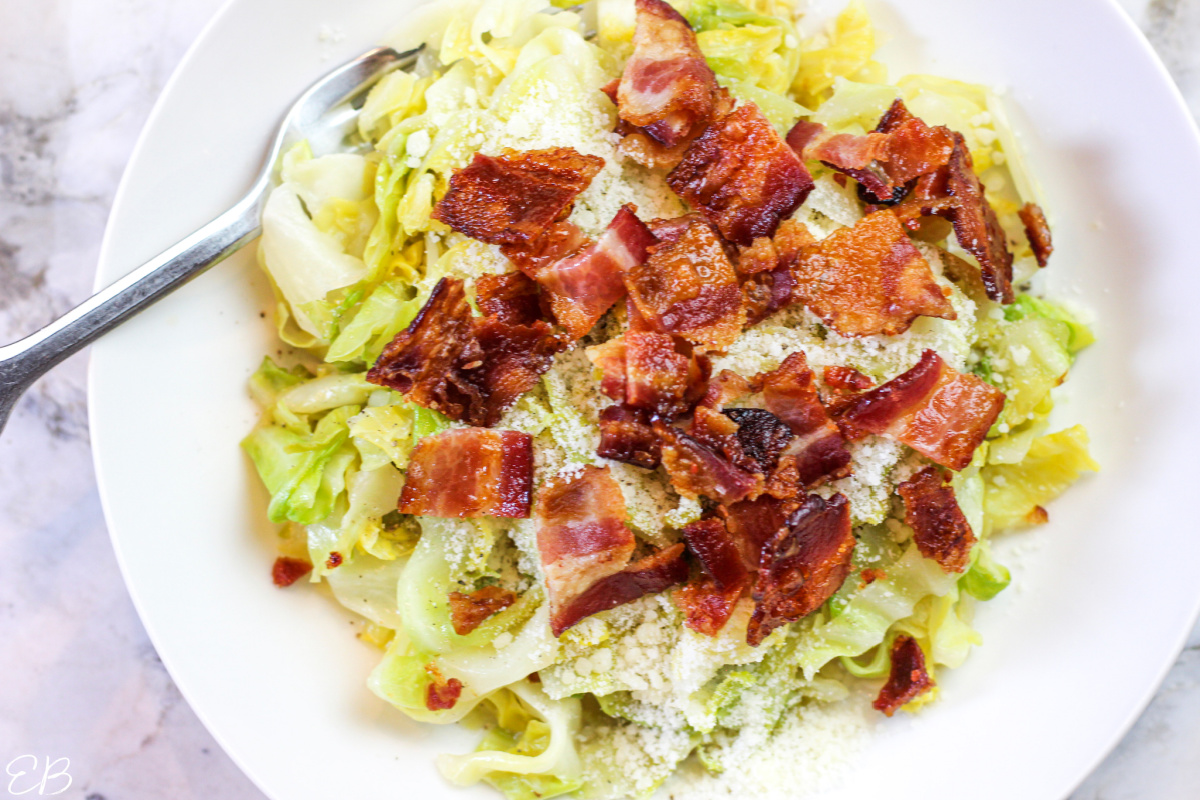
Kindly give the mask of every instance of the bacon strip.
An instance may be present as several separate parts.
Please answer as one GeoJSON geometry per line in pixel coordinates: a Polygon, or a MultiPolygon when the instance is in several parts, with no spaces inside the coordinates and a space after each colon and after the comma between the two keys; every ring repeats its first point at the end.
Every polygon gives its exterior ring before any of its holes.
{"type": "Polygon", "coordinates": [[[490,317],[476,320],[475,329],[480,354],[471,362],[479,365],[473,368],[468,364],[459,367],[465,381],[477,387],[480,399],[477,407],[468,410],[464,420],[470,423],[486,426],[496,425],[505,410],[512,406],[520,396],[534,387],[542,374],[550,368],[554,355],[562,349],[563,343],[551,333],[550,326],[542,321],[528,326],[514,326],[490,317]]]}
{"type": "Polygon", "coordinates": [[[890,717],[900,708],[934,687],[935,683],[926,670],[924,653],[915,639],[908,635],[900,634],[894,641],[891,652],[891,667],[888,680],[873,703],[873,707],[890,717]]]}
{"type": "Polygon", "coordinates": [[[946,477],[937,467],[927,467],[897,487],[905,506],[905,521],[913,530],[915,543],[923,555],[938,562],[945,572],[963,572],[967,567],[971,550],[976,540],[970,525],[957,502],[954,490],[949,485],[946,477]]]}
{"type": "Polygon", "coordinates": [[[811,175],[755,104],[747,103],[714,121],[689,147],[682,160],[667,178],[668,185],[713,222],[728,241],[749,247],[755,238],[773,235],[781,220],[789,216],[802,204],[814,185],[811,175]]]}
{"type": "Polygon", "coordinates": [[[756,647],[776,628],[804,617],[816,610],[839,589],[851,571],[851,560],[856,541],[851,528],[849,505],[844,495],[838,494],[829,500],[813,495],[808,496],[788,518],[786,524],[764,547],[758,573],[752,593],[756,606],[748,627],[747,642],[756,647]]]}
{"type": "Polygon", "coordinates": [[[621,120],[639,129],[659,144],[668,148],[678,146],[697,134],[713,113],[717,85],[715,76],[704,58],[692,29],[685,19],[663,0],[636,0],[637,21],[633,38],[634,49],[626,65],[614,95],[621,120]]]}
{"type": "Polygon", "coordinates": [[[280,556],[275,561],[272,568],[272,579],[275,586],[282,588],[288,587],[312,571],[312,564],[306,560],[280,556]]]}
{"type": "Polygon", "coordinates": [[[537,238],[554,222],[567,216],[577,195],[585,189],[604,164],[603,158],[581,154],[569,147],[525,152],[507,152],[497,158],[476,153],[470,165],[459,170],[451,177],[447,193],[432,210],[433,218],[474,239],[497,245],[523,245],[537,238]]]}
{"type": "Polygon", "coordinates": [[[533,276],[548,295],[551,312],[573,342],[584,336],[607,311],[626,294],[623,276],[626,271],[645,262],[649,248],[656,240],[653,234],[634,214],[635,207],[626,204],[617,214],[599,240],[576,255],[537,270],[533,276]]]}
{"type": "Polygon", "coordinates": [[[419,516],[462,518],[489,516],[524,518],[529,516],[532,490],[533,462],[532,436],[518,431],[467,428],[450,430],[421,439],[411,453],[405,484],[397,506],[401,513],[419,516]]]}
{"type": "Polygon", "coordinates": [[[896,216],[886,209],[869,214],[851,228],[837,231],[819,242],[804,249],[795,267],[796,293],[815,314],[841,335],[851,337],[879,334],[895,335],[905,332],[919,315],[954,320],[956,315],[947,297],[948,292],[935,281],[928,264],[909,239],[896,216]]]}
{"type": "Polygon", "coordinates": [[[1049,257],[1053,251],[1051,232],[1043,211],[1036,203],[1026,203],[1018,212],[1034,255],[1039,266],[1043,268],[1047,265],[1049,257]]]}
{"type": "Polygon", "coordinates": [[[517,596],[514,592],[497,586],[486,586],[472,593],[450,592],[449,597],[449,611],[452,625],[457,635],[464,636],[472,632],[487,619],[517,602],[517,596]]]}
{"type": "Polygon", "coordinates": [[[688,566],[684,557],[685,547],[680,543],[661,550],[635,562],[619,572],[600,579],[571,601],[557,615],[552,613],[552,628],[556,636],[586,617],[633,601],[645,595],[660,592],[688,580],[688,566]]]}
{"type": "Polygon", "coordinates": [[[645,263],[625,271],[625,281],[632,303],[644,324],[656,332],[676,334],[696,344],[723,350],[735,341],[746,319],[742,293],[733,267],[713,226],[697,213],[672,220],[656,220],[650,227],[660,242],[650,248],[650,255],[645,263]]]}
{"type": "Polygon", "coordinates": [[[798,489],[810,488],[824,481],[844,477],[850,473],[851,459],[843,434],[831,419],[820,401],[812,373],[802,350],[788,356],[779,368],[760,377],[766,408],[788,426],[795,437],[781,453],[778,466],[767,489],[776,496],[794,496],[798,489]]]}
{"type": "Polygon", "coordinates": [[[599,456],[649,469],[657,468],[661,460],[661,446],[653,430],[650,413],[619,404],[604,408],[599,415],[600,441],[597,451],[599,456]]]}
{"type": "Polygon", "coordinates": [[[515,271],[499,275],[483,275],[476,280],[476,297],[479,308],[485,315],[494,317],[510,325],[531,325],[542,319],[538,286],[533,280],[521,272],[515,271]]]}
{"type": "Polygon", "coordinates": [[[975,451],[1002,410],[1005,400],[1004,394],[975,376],[960,373],[950,367],[933,350],[926,350],[913,368],[879,387],[861,395],[839,414],[837,422],[848,439],[856,439],[868,434],[883,435],[901,441],[944,467],[958,471],[969,465],[975,451]]]}
{"type": "Polygon", "coordinates": [[[551,621],[556,637],[583,617],[567,613],[571,604],[599,580],[619,572],[628,564],[635,547],[634,535],[624,523],[625,505],[620,487],[608,469],[587,465],[576,475],[551,479],[539,492],[535,512],[538,546],[545,576],[551,611],[551,621]]]}
{"type": "Polygon", "coordinates": [[[689,497],[706,496],[728,504],[761,493],[763,486],[763,475],[751,472],[732,464],[725,456],[676,427],[655,422],[654,431],[662,445],[662,461],[672,484],[679,493],[689,497]]]}
{"type": "Polygon", "coordinates": [[[388,344],[367,376],[367,381],[405,393],[410,401],[438,411],[455,420],[487,428],[497,423],[505,410],[536,384],[541,374],[548,370],[561,344],[544,321],[526,325],[512,325],[497,317],[472,318],[461,280],[444,278],[436,285],[427,302],[409,327],[388,344]]]}
{"type": "Polygon", "coordinates": [[[644,594],[661,591],[687,579],[687,565],[683,558],[684,546],[680,543],[629,565],[635,546],[634,534],[624,525],[625,507],[620,487],[607,469],[588,465],[574,476],[553,478],[539,493],[536,510],[538,546],[545,575],[551,610],[551,627],[556,637],[585,617],[636,599],[644,594]]]}

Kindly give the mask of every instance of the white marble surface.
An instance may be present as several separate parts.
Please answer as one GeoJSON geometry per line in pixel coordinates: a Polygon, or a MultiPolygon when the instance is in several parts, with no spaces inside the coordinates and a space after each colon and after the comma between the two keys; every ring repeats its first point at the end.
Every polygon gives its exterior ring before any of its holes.
{"type": "MultiPolygon", "coordinates": [[[[159,662],[126,594],[105,530],[90,459],[84,385],[87,356],[76,356],[39,383],[21,402],[0,442],[0,627],[0,763],[13,773],[32,768],[35,755],[41,775],[47,759],[70,759],[50,771],[70,773],[47,781],[44,794],[88,800],[214,799],[238,800],[263,797],[206,732],[159,662]]],[[[89,294],[106,215],[137,135],[169,74],[222,0],[0,0],[0,341],[12,340],[59,314],[89,294]]],[[[1200,637],[1198,629],[1140,721],[1070,800],[1194,800],[1200,793],[1200,637]]],[[[1197,115],[1200,111],[1200,0],[1120,0],[1158,49],[1197,115]]],[[[30,775],[15,779],[0,772],[0,796],[38,796],[30,775]]]]}

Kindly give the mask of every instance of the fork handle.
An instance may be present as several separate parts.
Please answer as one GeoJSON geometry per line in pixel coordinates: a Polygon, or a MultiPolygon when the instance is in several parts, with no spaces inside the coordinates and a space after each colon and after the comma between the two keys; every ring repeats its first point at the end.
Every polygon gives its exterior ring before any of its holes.
{"type": "Polygon", "coordinates": [[[252,193],[210,223],[97,293],[42,329],[12,344],[0,347],[0,433],[17,401],[30,385],[50,369],[139,311],[157,301],[202,272],[226,258],[257,237],[260,231],[259,213],[265,190],[260,186],[252,193]]]}

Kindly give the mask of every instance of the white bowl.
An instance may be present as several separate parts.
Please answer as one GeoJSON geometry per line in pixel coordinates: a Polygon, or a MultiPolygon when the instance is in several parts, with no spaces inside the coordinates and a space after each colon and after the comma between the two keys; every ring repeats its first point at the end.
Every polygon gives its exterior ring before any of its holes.
{"type": "MultiPolygon", "coordinates": [[[[981,608],[976,623],[986,640],[962,669],[941,674],[942,700],[914,719],[902,715],[882,725],[836,797],[1061,799],[1092,769],[1141,711],[1178,652],[1200,605],[1200,541],[1193,518],[1200,475],[1195,407],[1200,371],[1193,320],[1200,291],[1194,198],[1200,183],[1200,153],[1193,124],[1163,68],[1115,4],[1101,0],[911,0],[871,6],[880,28],[892,37],[882,55],[897,76],[911,69],[1007,87],[1033,168],[1044,185],[1057,243],[1049,274],[1061,295],[1096,310],[1100,342],[1083,355],[1070,382],[1062,418],[1087,424],[1103,471],[1053,504],[1049,526],[1008,537],[1015,586],[981,608]]],[[[96,466],[113,541],[132,595],[161,657],[190,703],[234,759],[272,798],[494,797],[491,789],[450,789],[432,767],[435,753],[472,747],[473,734],[414,724],[366,691],[365,677],[380,654],[354,639],[345,614],[314,590],[279,591],[268,580],[273,554],[262,492],[237,444],[258,417],[243,385],[264,354],[275,349],[267,284],[247,249],[95,345],[91,377],[91,420],[96,466]]],[[[247,188],[280,113],[309,81],[369,46],[402,19],[410,0],[232,0],[198,41],[163,94],[129,166],[112,215],[96,281],[106,284],[223,211],[247,188]]]]}

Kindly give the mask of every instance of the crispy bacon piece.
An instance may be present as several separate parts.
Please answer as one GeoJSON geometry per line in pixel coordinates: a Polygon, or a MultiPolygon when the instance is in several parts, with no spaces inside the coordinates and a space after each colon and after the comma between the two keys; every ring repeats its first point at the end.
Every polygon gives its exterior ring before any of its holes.
{"type": "Polygon", "coordinates": [[[782,222],[773,238],[760,237],[749,247],[740,249],[737,265],[738,274],[743,277],[742,288],[746,299],[747,325],[754,325],[794,302],[796,286],[794,268],[802,249],[816,241],[801,222],[789,219],[782,222]]]}
{"type": "Polygon", "coordinates": [[[890,717],[900,708],[934,687],[935,683],[926,670],[924,653],[917,641],[907,634],[901,634],[894,640],[891,651],[891,666],[888,680],[873,703],[873,707],[890,717]]]}
{"type": "Polygon", "coordinates": [[[536,270],[534,277],[548,295],[552,313],[572,341],[579,339],[591,329],[604,313],[626,294],[623,276],[626,271],[644,262],[648,255],[648,248],[657,241],[648,228],[636,217],[633,206],[626,205],[616,215],[598,241],[575,255],[536,270]]]}
{"type": "Polygon", "coordinates": [[[446,679],[433,663],[426,665],[425,669],[430,678],[430,682],[427,686],[425,704],[429,711],[450,710],[456,705],[464,687],[463,683],[456,678],[446,679]]]}
{"type": "Polygon", "coordinates": [[[411,453],[406,481],[397,506],[401,513],[422,516],[461,518],[487,516],[526,518],[530,512],[533,470],[533,448],[531,435],[517,431],[467,428],[450,430],[421,439],[411,453]]]}
{"type": "Polygon", "coordinates": [[[706,496],[724,503],[731,503],[761,493],[763,486],[763,475],[738,467],[720,453],[676,427],[655,421],[654,431],[662,445],[662,462],[673,485],[679,493],[689,497],[706,496]]]}
{"type": "Polygon", "coordinates": [[[554,355],[562,349],[562,341],[554,337],[547,323],[540,322],[527,326],[509,325],[497,319],[486,317],[476,321],[475,329],[479,350],[478,367],[463,369],[477,388],[481,399],[478,409],[470,411],[466,416],[466,422],[487,426],[497,424],[503,412],[513,405],[520,396],[534,387],[542,374],[549,369],[554,355]]]}
{"type": "MultiPolygon", "coordinates": [[[[888,138],[883,164],[883,169],[891,185],[898,188],[923,175],[931,173],[948,162],[954,146],[953,133],[945,126],[930,127],[918,118],[910,116],[906,119],[892,125],[886,134],[888,138]]],[[[893,109],[897,106],[903,109],[903,103],[896,99],[893,109]]],[[[880,125],[884,125],[892,111],[888,111],[880,125]]],[[[887,195],[881,195],[879,199],[888,199],[887,195]]]]}
{"type": "Polygon", "coordinates": [[[808,496],[788,518],[785,525],[764,547],[752,595],[757,604],[747,630],[747,643],[756,647],[775,629],[787,623],[796,621],[815,611],[839,589],[851,571],[851,560],[856,541],[852,532],[848,502],[844,495],[838,494],[829,500],[813,495],[808,496]]]}
{"type": "MultiPolygon", "coordinates": [[[[987,291],[983,281],[982,274],[977,266],[944,249],[939,247],[937,252],[942,264],[944,275],[959,286],[970,298],[978,303],[983,301],[987,296],[987,291]]],[[[944,221],[939,218],[934,218],[940,221],[944,221]]]]}
{"type": "Polygon", "coordinates": [[[843,434],[829,416],[818,396],[813,374],[802,350],[788,356],[779,368],[760,377],[766,408],[788,426],[795,437],[780,454],[778,467],[768,487],[772,494],[783,497],[792,496],[800,489],[809,488],[827,480],[844,477],[850,473],[851,459],[843,434]]]}
{"type": "Polygon", "coordinates": [[[553,223],[541,234],[529,242],[520,244],[501,245],[500,249],[521,271],[532,278],[536,276],[539,271],[575,254],[591,243],[588,237],[574,224],[566,220],[560,220],[553,223]]]}
{"type": "Polygon", "coordinates": [[[733,267],[713,226],[697,213],[673,220],[656,220],[650,227],[660,242],[650,248],[651,254],[645,263],[625,271],[625,283],[642,324],[657,332],[676,334],[696,344],[723,350],[736,340],[746,319],[742,293],[733,267]]]}
{"type": "Polygon", "coordinates": [[[823,368],[823,378],[826,384],[832,389],[844,392],[862,392],[874,387],[875,383],[873,379],[852,367],[844,366],[831,366],[823,368]]]}
{"type": "Polygon", "coordinates": [[[736,437],[742,451],[757,464],[759,470],[769,476],[776,470],[782,454],[794,438],[791,428],[771,412],[763,409],[753,408],[736,408],[723,410],[724,414],[737,425],[736,437]]]}
{"type": "Polygon", "coordinates": [[[476,153],[471,163],[453,174],[446,194],[433,209],[432,216],[457,231],[477,240],[499,245],[524,245],[537,238],[554,222],[567,216],[577,195],[585,189],[604,164],[603,158],[581,154],[570,148],[555,148],[544,150],[506,153],[496,158],[476,153]]]}
{"type": "Polygon", "coordinates": [[[1012,255],[1008,248],[1005,234],[993,208],[986,198],[984,187],[975,173],[972,160],[963,137],[956,133],[954,150],[947,166],[948,173],[946,191],[954,200],[953,211],[949,217],[960,245],[975,257],[980,264],[984,283],[990,298],[1006,305],[1014,301],[1012,282],[1012,255]]]}
{"type": "Polygon", "coordinates": [[[748,276],[776,270],[781,267],[790,268],[798,258],[804,247],[814,243],[815,239],[802,222],[792,219],[782,221],[773,237],[759,237],[749,246],[740,248],[736,267],[739,274],[748,276]]]}
{"type": "Polygon", "coordinates": [[[474,342],[473,320],[461,281],[444,278],[435,286],[426,303],[406,330],[401,332],[386,348],[367,376],[368,381],[408,394],[410,400],[426,407],[440,410],[444,407],[456,410],[461,415],[464,404],[455,402],[457,393],[448,380],[462,356],[474,342]]]}
{"type": "Polygon", "coordinates": [[[1047,265],[1049,257],[1053,251],[1051,232],[1043,211],[1036,203],[1026,203],[1018,212],[1034,255],[1039,266],[1043,268],[1047,265]]]}
{"type": "Polygon", "coordinates": [[[542,319],[538,286],[533,280],[521,272],[516,271],[498,275],[483,275],[476,280],[476,295],[479,308],[486,316],[493,316],[510,325],[531,325],[542,319]]]}
{"type": "Polygon", "coordinates": [[[744,452],[737,437],[738,423],[722,413],[704,406],[698,406],[693,412],[689,433],[694,438],[714,451],[722,455],[732,463],[750,471],[759,471],[759,465],[744,452]]]}
{"type": "Polygon", "coordinates": [[[682,160],[668,176],[668,185],[695,208],[699,209],[715,224],[726,239],[736,244],[750,246],[755,238],[773,235],[781,220],[791,215],[803,202],[815,184],[806,167],[778,134],[756,105],[748,103],[714,121],[689,147],[682,160]]]}
{"type": "Polygon", "coordinates": [[[944,289],[935,281],[928,264],[909,239],[896,216],[886,209],[869,214],[849,229],[840,230],[804,250],[795,268],[796,293],[815,314],[841,335],[851,337],[879,334],[893,335],[905,332],[919,315],[953,320],[957,317],[944,289]]]}
{"type": "Polygon", "coordinates": [[[473,631],[488,618],[512,605],[517,599],[517,595],[512,591],[496,586],[486,586],[472,593],[450,592],[449,597],[449,611],[453,628],[458,635],[465,636],[473,631]]]}
{"type": "Polygon", "coordinates": [[[657,468],[661,460],[661,446],[651,424],[651,416],[648,412],[621,404],[604,408],[599,415],[600,443],[596,453],[600,456],[649,469],[657,468]]]}
{"type": "Polygon", "coordinates": [[[682,159],[690,142],[686,140],[673,147],[663,145],[641,129],[619,120],[614,131],[622,137],[619,147],[621,153],[635,162],[649,168],[667,170],[673,169],[682,159]]]}
{"type": "Polygon", "coordinates": [[[504,411],[535,384],[542,373],[548,370],[562,343],[552,335],[549,325],[541,321],[528,325],[512,325],[495,316],[473,318],[460,280],[444,278],[435,287],[429,299],[408,328],[395,337],[366,376],[368,381],[406,394],[411,401],[473,425],[489,427],[497,423],[504,411]]]}
{"type": "Polygon", "coordinates": [[[553,478],[539,493],[536,509],[538,545],[550,600],[552,629],[556,637],[585,617],[630,601],[648,593],[660,591],[687,579],[687,566],[683,558],[684,545],[676,545],[629,565],[635,546],[634,534],[624,525],[625,507],[620,487],[607,469],[588,465],[574,476],[553,478]]]}
{"type": "Polygon", "coordinates": [[[783,499],[764,494],[757,498],[720,506],[717,510],[724,520],[729,531],[742,556],[743,562],[750,571],[758,570],[764,548],[786,525],[788,518],[801,506],[797,500],[789,498],[783,499]]]}
{"type": "Polygon", "coordinates": [[[707,391],[699,404],[714,409],[721,409],[728,403],[739,398],[761,391],[761,385],[757,382],[757,378],[750,380],[729,370],[722,370],[710,383],[707,391]]]}
{"type": "Polygon", "coordinates": [[[943,126],[931,127],[909,113],[901,100],[897,99],[885,114],[874,132],[862,136],[829,133],[821,124],[805,121],[798,122],[788,134],[787,141],[796,153],[806,160],[817,160],[856,179],[865,191],[867,200],[878,203],[892,203],[903,195],[906,185],[918,177],[934,172],[947,164],[954,147],[954,133],[943,126]]]}
{"type": "Polygon", "coordinates": [[[915,542],[923,556],[938,562],[945,572],[964,572],[967,566],[971,550],[976,540],[970,525],[957,502],[954,490],[949,486],[946,476],[937,467],[927,467],[897,487],[905,506],[905,521],[913,529],[915,542]]]}
{"type": "Polygon", "coordinates": [[[635,547],[634,535],[624,523],[625,505],[620,487],[608,469],[588,465],[572,477],[551,479],[539,492],[535,513],[538,526],[537,539],[551,607],[551,621],[556,637],[581,618],[568,613],[571,604],[599,580],[621,571],[628,564],[635,547]]]}
{"type": "Polygon", "coordinates": [[[673,418],[689,410],[705,394],[711,369],[708,358],[696,353],[689,343],[677,337],[659,333],[630,330],[623,336],[587,349],[587,355],[601,371],[601,391],[610,398],[636,409],[640,409],[661,417],[673,418]]]}
{"type": "Polygon", "coordinates": [[[667,148],[677,147],[696,135],[712,115],[717,87],[716,78],[700,50],[694,33],[685,19],[663,0],[636,0],[637,21],[633,38],[634,49],[626,65],[615,93],[620,119],[649,137],[656,143],[667,148]]]}
{"type": "Polygon", "coordinates": [[[677,606],[684,615],[684,624],[689,628],[703,635],[715,637],[728,621],[745,589],[743,585],[732,586],[724,589],[719,588],[713,579],[706,575],[700,575],[675,591],[673,598],[677,606]]]}
{"type": "Polygon", "coordinates": [[[860,588],[864,588],[878,580],[886,579],[887,575],[885,571],[878,569],[868,568],[862,570],[860,574],[861,581],[860,588]]]}
{"type": "Polygon", "coordinates": [[[887,134],[892,132],[904,123],[915,118],[908,110],[903,101],[898,97],[881,118],[875,129],[875,132],[887,134]]]}
{"type": "Polygon", "coordinates": [[[627,339],[623,335],[597,345],[586,348],[585,353],[595,368],[600,371],[600,390],[606,396],[620,403],[624,403],[627,380],[627,339]]]}
{"type": "Polygon", "coordinates": [[[944,467],[958,471],[966,467],[1004,406],[1004,394],[975,376],[961,373],[950,367],[933,350],[926,350],[913,368],[882,385],[861,395],[838,415],[838,425],[849,439],[856,439],[870,433],[887,436],[906,444],[944,467]]]}
{"type": "Polygon", "coordinates": [[[663,591],[688,579],[688,566],[684,556],[685,546],[680,542],[643,558],[616,573],[600,579],[567,604],[558,615],[552,614],[552,628],[556,636],[586,617],[633,601],[645,595],[663,591]]]}
{"type": "Polygon", "coordinates": [[[786,142],[797,155],[806,160],[818,160],[838,170],[865,169],[886,154],[887,135],[875,132],[862,135],[831,133],[823,124],[800,119],[787,134],[786,142]]]}
{"type": "Polygon", "coordinates": [[[275,586],[282,588],[288,587],[312,571],[312,564],[306,560],[280,556],[275,561],[272,568],[272,579],[275,586]]]}
{"type": "Polygon", "coordinates": [[[824,369],[823,377],[828,390],[821,394],[821,401],[830,417],[834,417],[851,404],[859,394],[874,387],[876,382],[866,375],[851,367],[839,366],[831,366],[824,369]]]}
{"type": "Polygon", "coordinates": [[[959,244],[978,261],[987,295],[992,300],[1006,304],[1013,302],[1012,273],[1012,255],[1008,248],[1006,236],[975,172],[970,154],[963,137],[954,132],[954,148],[945,167],[918,178],[908,196],[893,209],[906,226],[914,229],[919,226],[921,216],[937,215],[949,220],[953,226],[959,244]]]}
{"type": "Polygon", "coordinates": [[[718,589],[742,588],[747,584],[748,570],[742,555],[742,551],[722,520],[714,517],[690,523],[680,531],[689,549],[695,554],[706,574],[711,577],[718,589]]]}
{"type": "Polygon", "coordinates": [[[696,354],[689,343],[676,337],[663,334],[631,331],[626,334],[626,375],[625,402],[632,407],[640,408],[662,417],[672,417],[683,413],[700,399],[706,391],[711,368],[707,357],[696,354]]]}

